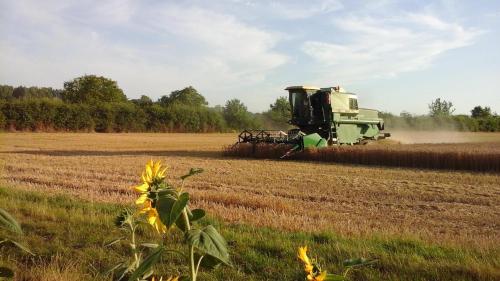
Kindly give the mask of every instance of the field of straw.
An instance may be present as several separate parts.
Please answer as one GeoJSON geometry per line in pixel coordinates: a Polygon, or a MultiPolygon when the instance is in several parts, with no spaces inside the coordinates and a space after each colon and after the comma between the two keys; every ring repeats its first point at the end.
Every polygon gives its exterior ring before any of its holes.
{"type": "MultiPolygon", "coordinates": [[[[317,232],[329,230],[342,234],[359,236],[372,235],[405,235],[439,243],[458,243],[479,247],[491,247],[500,243],[500,175],[496,173],[463,172],[375,167],[313,162],[229,158],[222,156],[221,148],[235,142],[236,134],[78,134],[10,133],[1,135],[0,157],[3,161],[2,181],[4,186],[50,193],[64,193],[92,201],[129,203],[134,197],[129,187],[137,183],[137,177],[147,160],[158,159],[171,166],[167,177],[174,181],[192,167],[202,167],[206,172],[189,180],[186,187],[193,196],[193,205],[205,208],[228,223],[242,223],[257,226],[267,226],[280,229],[317,232]]],[[[500,144],[500,134],[478,134],[478,141],[486,141],[490,144],[450,144],[450,149],[497,151],[500,144]]],[[[435,149],[443,150],[444,145],[435,149]]],[[[431,149],[431,145],[421,145],[431,149]]]]}

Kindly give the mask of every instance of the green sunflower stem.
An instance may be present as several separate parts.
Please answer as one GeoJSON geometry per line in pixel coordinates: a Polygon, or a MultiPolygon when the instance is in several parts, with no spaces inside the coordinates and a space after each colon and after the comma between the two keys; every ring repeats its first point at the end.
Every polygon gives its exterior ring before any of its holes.
{"type": "Polygon", "coordinates": [[[195,266],[194,255],[194,246],[191,246],[190,249],[190,267],[191,271],[192,281],[196,281],[197,277],[197,274],[195,266]]]}
{"type": "MultiPolygon", "coordinates": [[[[190,271],[191,279],[192,281],[196,281],[197,277],[197,268],[195,264],[194,250],[194,246],[190,245],[189,260],[190,258],[190,271]]],[[[188,213],[187,215],[187,210],[186,207],[183,211],[183,217],[185,222],[186,228],[186,232],[190,231],[191,228],[188,213]]]]}
{"type": "Polygon", "coordinates": [[[135,266],[138,267],[139,263],[140,263],[139,258],[137,251],[136,240],[135,233],[136,227],[130,225],[131,229],[131,247],[133,251],[134,255],[135,266]]]}

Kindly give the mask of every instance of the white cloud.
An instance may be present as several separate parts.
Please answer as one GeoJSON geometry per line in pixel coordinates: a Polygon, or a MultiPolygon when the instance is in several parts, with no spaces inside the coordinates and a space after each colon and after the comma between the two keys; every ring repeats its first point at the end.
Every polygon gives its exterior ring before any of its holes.
{"type": "Polygon", "coordinates": [[[317,61],[320,71],[326,71],[324,78],[336,77],[344,81],[351,81],[371,78],[395,76],[399,73],[424,69],[433,63],[439,55],[447,51],[472,44],[474,39],[482,32],[471,28],[465,28],[458,24],[446,22],[434,16],[426,14],[411,13],[399,18],[389,17],[383,18],[363,17],[365,18],[351,16],[343,19],[334,21],[334,25],[343,33],[346,42],[317,41],[311,40],[303,43],[302,50],[317,61]]]}
{"type": "Polygon", "coordinates": [[[8,33],[7,40],[0,41],[0,83],[61,87],[64,81],[86,73],[104,75],[118,81],[129,97],[147,94],[155,98],[181,87],[192,85],[198,88],[213,103],[222,103],[229,98],[252,92],[250,85],[265,80],[268,74],[288,60],[286,56],[273,50],[280,39],[280,34],[251,26],[230,15],[193,6],[173,4],[138,5],[134,2],[110,1],[95,5],[88,1],[68,2],[62,6],[52,2],[45,3],[20,1],[9,4],[7,13],[16,15],[10,18],[1,18],[2,32],[8,33]]]}
{"type": "Polygon", "coordinates": [[[320,0],[318,1],[281,1],[271,2],[270,5],[273,13],[284,18],[289,19],[304,19],[309,18],[313,16],[330,13],[336,11],[343,9],[343,4],[337,0],[320,0]]]}
{"type": "Polygon", "coordinates": [[[172,5],[168,5],[158,11],[152,13],[152,19],[148,24],[188,41],[189,45],[196,46],[196,52],[189,55],[200,61],[201,68],[210,71],[219,71],[211,75],[224,74],[220,81],[233,82],[239,80],[239,83],[246,80],[257,81],[262,80],[267,72],[287,62],[287,57],[273,50],[280,38],[280,33],[270,32],[247,25],[239,21],[234,16],[214,12],[199,8],[189,8],[172,5]]]}
{"type": "MultiPolygon", "coordinates": [[[[90,7],[88,10],[91,12],[86,16],[90,16],[94,20],[111,23],[115,24],[126,23],[131,19],[135,12],[138,7],[138,2],[130,0],[108,0],[104,1],[100,1],[97,5],[93,2],[87,3],[86,7],[90,7]]],[[[84,1],[81,1],[80,3],[80,4],[84,1]]]]}

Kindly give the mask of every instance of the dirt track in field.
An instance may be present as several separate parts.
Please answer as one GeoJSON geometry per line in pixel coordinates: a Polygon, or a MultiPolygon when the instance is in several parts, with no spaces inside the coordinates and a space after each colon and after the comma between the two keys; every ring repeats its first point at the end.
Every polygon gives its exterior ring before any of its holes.
{"type": "MultiPolygon", "coordinates": [[[[194,205],[205,208],[231,223],[248,223],[258,226],[267,226],[290,230],[305,230],[312,231],[333,230],[342,234],[367,235],[375,233],[382,235],[410,235],[438,242],[463,243],[487,246],[500,244],[500,175],[492,174],[370,167],[299,162],[223,158],[220,153],[221,146],[233,143],[236,134],[66,134],[10,133],[1,135],[1,158],[4,162],[2,179],[5,184],[13,187],[47,192],[72,194],[88,200],[115,202],[132,202],[133,195],[129,189],[137,180],[144,163],[150,159],[161,159],[171,167],[168,178],[173,181],[191,167],[203,167],[206,172],[189,180],[186,186],[193,196],[194,205]]],[[[489,142],[496,141],[500,147],[500,134],[485,135],[489,142]]],[[[451,149],[469,149],[470,144],[451,146],[451,149]]]]}

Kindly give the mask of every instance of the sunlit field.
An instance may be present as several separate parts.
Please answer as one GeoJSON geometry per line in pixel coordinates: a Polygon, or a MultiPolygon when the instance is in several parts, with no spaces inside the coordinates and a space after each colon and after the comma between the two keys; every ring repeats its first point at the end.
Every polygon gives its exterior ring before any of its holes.
{"type": "MultiPolygon", "coordinates": [[[[2,157],[5,161],[3,179],[5,183],[20,188],[55,193],[66,193],[78,195],[82,199],[109,202],[129,202],[132,194],[128,187],[133,185],[144,163],[151,159],[160,159],[171,166],[168,177],[174,180],[191,167],[200,167],[206,169],[204,175],[194,179],[187,185],[194,195],[194,203],[210,210],[229,222],[245,222],[258,226],[269,226],[291,230],[304,229],[314,220],[316,230],[333,230],[340,233],[357,235],[382,234],[408,234],[437,241],[482,244],[498,244],[500,231],[497,226],[499,219],[499,176],[495,174],[469,173],[329,164],[302,162],[238,159],[221,157],[222,146],[234,143],[235,134],[3,134],[2,157]],[[280,214],[281,220],[269,220],[273,214],[280,214]]],[[[471,144],[463,144],[463,149],[469,149],[471,144]]],[[[458,149],[454,144],[451,149],[458,149]]]]}
{"type": "MultiPolygon", "coordinates": [[[[10,133],[1,135],[1,157],[3,161],[2,185],[11,193],[19,190],[52,196],[76,196],[76,200],[101,204],[130,204],[135,197],[129,187],[137,183],[137,177],[146,162],[151,159],[158,159],[170,166],[167,177],[174,182],[191,167],[201,167],[206,171],[185,184],[192,196],[192,205],[206,209],[217,220],[229,226],[241,226],[293,234],[299,232],[314,235],[329,233],[362,241],[366,239],[415,239],[424,243],[463,250],[472,249],[488,254],[488,258],[475,256],[463,266],[470,269],[471,264],[486,262],[484,266],[474,269],[475,275],[461,275],[455,272],[462,280],[475,279],[493,279],[499,276],[500,214],[500,176],[496,173],[462,172],[443,170],[420,169],[311,162],[229,158],[222,155],[221,148],[235,142],[237,134],[136,134],[10,133]]],[[[487,142],[477,145],[477,149],[498,151],[500,146],[500,134],[464,133],[467,143],[442,146],[438,149],[474,149],[474,142],[487,142]]],[[[23,214],[23,222],[29,224],[30,216],[23,214]]],[[[395,272],[384,275],[375,269],[380,279],[395,272]]],[[[453,266],[462,266],[455,261],[453,266]]],[[[432,264],[426,270],[432,271],[432,264]]]]}

